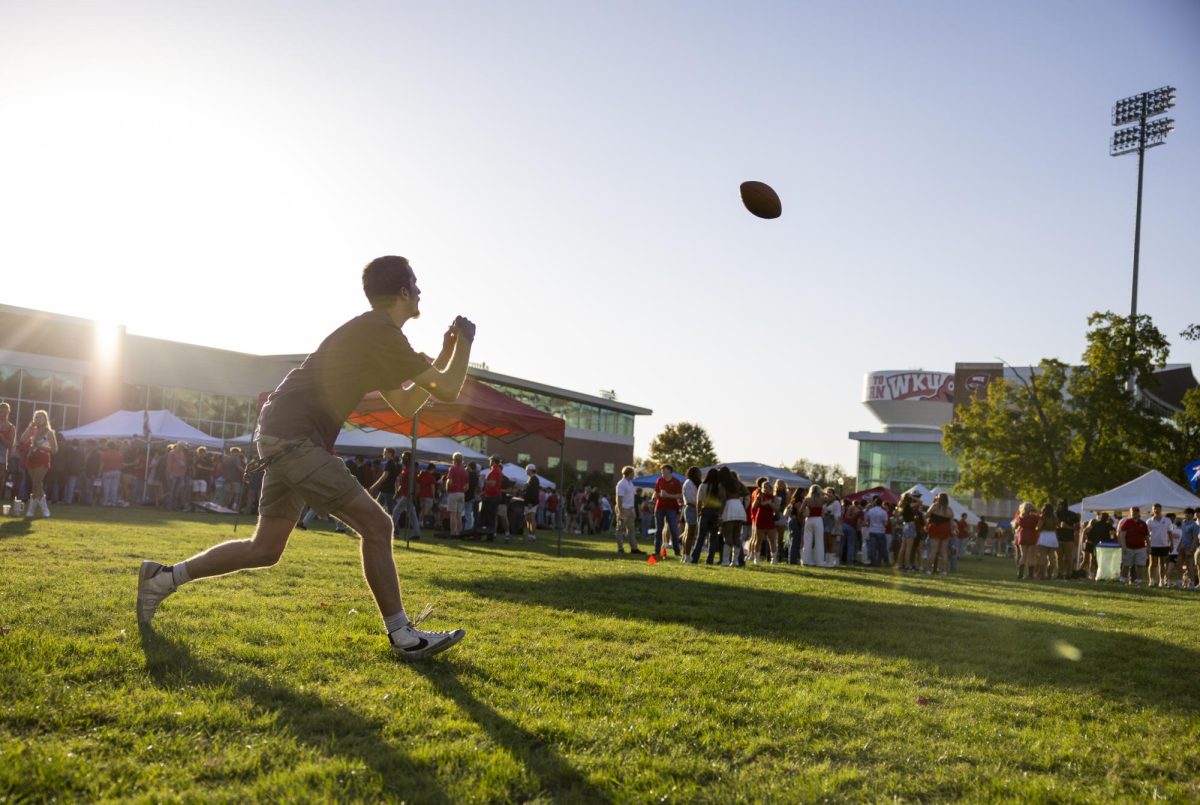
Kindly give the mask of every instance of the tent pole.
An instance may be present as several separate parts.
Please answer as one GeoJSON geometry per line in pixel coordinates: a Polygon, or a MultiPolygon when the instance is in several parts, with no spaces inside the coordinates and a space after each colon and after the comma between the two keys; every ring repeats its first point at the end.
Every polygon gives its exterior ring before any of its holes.
{"type": "Polygon", "coordinates": [[[410,447],[407,496],[407,508],[406,549],[410,549],[411,537],[414,525],[413,521],[416,508],[413,503],[413,497],[415,490],[415,475],[419,410],[413,414],[410,447]]]}
{"type": "Polygon", "coordinates": [[[555,514],[557,537],[557,555],[561,558],[562,528],[562,521],[561,514],[566,511],[566,503],[564,497],[565,492],[564,487],[565,469],[564,465],[565,439],[560,445],[560,463],[559,461],[560,475],[558,490],[559,503],[558,510],[555,514]]]}

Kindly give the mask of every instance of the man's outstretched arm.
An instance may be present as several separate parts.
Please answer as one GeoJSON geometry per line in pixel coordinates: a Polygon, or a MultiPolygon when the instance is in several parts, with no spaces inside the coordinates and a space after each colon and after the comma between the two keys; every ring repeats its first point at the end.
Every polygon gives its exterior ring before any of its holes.
{"type": "Polygon", "coordinates": [[[407,387],[380,392],[386,401],[397,413],[407,417],[412,417],[431,396],[442,401],[451,402],[457,398],[465,381],[475,330],[475,325],[463,317],[458,317],[444,335],[442,351],[429,368],[414,378],[412,384],[407,387]]]}

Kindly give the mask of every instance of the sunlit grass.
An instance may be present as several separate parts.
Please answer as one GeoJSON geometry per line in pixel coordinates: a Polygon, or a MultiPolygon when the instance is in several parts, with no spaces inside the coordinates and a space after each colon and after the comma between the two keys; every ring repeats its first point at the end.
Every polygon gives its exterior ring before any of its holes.
{"type": "Polygon", "coordinates": [[[170,561],[232,536],[230,520],[58,508],[52,521],[0,523],[0,801],[126,798],[286,801],[688,801],[935,800],[1196,801],[1200,796],[1197,608],[1200,596],[1075,582],[1019,582],[1005,560],[964,560],[961,574],[949,578],[903,577],[862,568],[815,572],[780,566],[739,570],[619,559],[608,542],[568,536],[558,558],[552,534],[533,546],[418,542],[395,551],[410,612],[428,600],[439,606],[431,628],[467,627],[469,637],[451,652],[421,665],[403,665],[392,658],[361,574],[354,540],[328,532],[297,532],[280,566],[192,584],[164,604],[152,629],[140,634],[133,613],[137,565],[142,557],[170,561]]]}

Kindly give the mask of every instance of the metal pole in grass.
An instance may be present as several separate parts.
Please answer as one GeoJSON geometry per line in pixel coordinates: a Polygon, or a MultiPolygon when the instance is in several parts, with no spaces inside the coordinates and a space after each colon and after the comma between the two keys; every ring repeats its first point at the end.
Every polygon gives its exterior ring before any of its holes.
{"type": "Polygon", "coordinates": [[[564,510],[565,505],[565,501],[563,497],[564,491],[564,463],[565,441],[560,443],[560,460],[559,462],[560,474],[559,486],[557,491],[559,500],[558,509],[555,513],[556,528],[557,536],[557,556],[561,557],[562,531],[562,521],[559,513],[564,510]]]}
{"type": "Polygon", "coordinates": [[[413,414],[410,444],[410,452],[408,472],[407,499],[406,504],[407,508],[406,549],[410,549],[410,543],[414,525],[414,516],[416,512],[413,502],[413,497],[415,490],[415,467],[417,448],[417,439],[419,415],[419,410],[413,414]]]}

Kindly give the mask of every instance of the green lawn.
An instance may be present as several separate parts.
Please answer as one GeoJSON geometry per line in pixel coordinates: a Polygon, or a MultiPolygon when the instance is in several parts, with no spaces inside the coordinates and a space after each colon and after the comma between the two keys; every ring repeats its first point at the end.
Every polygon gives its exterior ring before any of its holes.
{"type": "Polygon", "coordinates": [[[421,665],[394,661],[359,569],[356,541],[327,531],[297,532],[278,567],[191,584],[164,604],[151,629],[139,633],[133,609],[139,560],[174,561],[233,534],[230,519],[58,507],[49,521],[0,520],[0,802],[115,799],[252,801],[567,802],[898,800],[1115,801],[1200,801],[1200,595],[1083,582],[1018,582],[1010,561],[967,558],[956,577],[914,578],[861,568],[817,572],[788,567],[732,569],[619,559],[608,542],[565,536],[561,559],[549,534],[537,546],[424,541],[395,549],[409,611],[437,604],[430,628],[466,627],[463,644],[421,665]]]}

